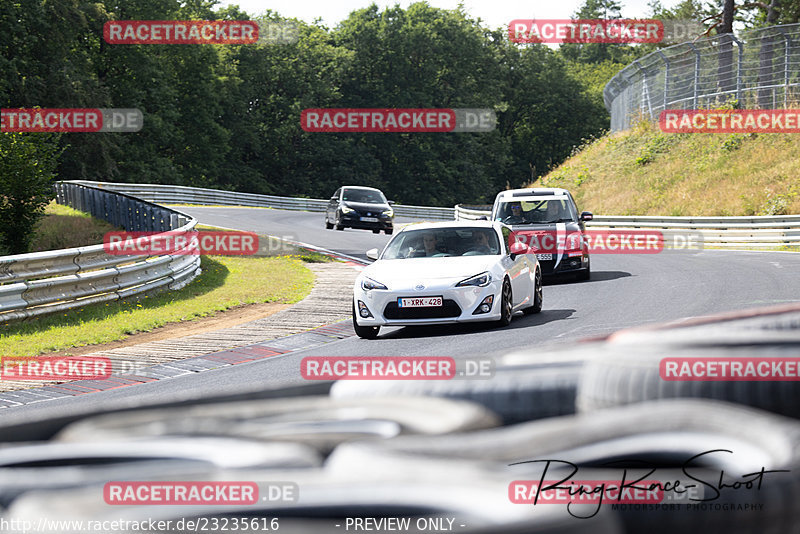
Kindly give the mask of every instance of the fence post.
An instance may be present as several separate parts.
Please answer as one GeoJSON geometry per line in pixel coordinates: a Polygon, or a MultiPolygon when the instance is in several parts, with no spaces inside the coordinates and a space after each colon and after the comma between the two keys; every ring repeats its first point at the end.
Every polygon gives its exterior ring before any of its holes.
{"type": "Polygon", "coordinates": [[[652,106],[650,100],[649,90],[648,83],[648,75],[647,70],[642,67],[638,60],[634,60],[634,65],[638,68],[642,75],[643,79],[642,97],[642,101],[640,104],[640,110],[644,112],[644,107],[645,101],[647,106],[647,110],[651,120],[653,119],[652,106]]]}
{"type": "Polygon", "coordinates": [[[784,52],[784,102],[783,107],[787,109],[788,105],[789,79],[790,53],[792,42],[791,38],[787,36],[783,28],[779,27],[776,28],[783,38],[785,43],[784,52]]]}
{"type": "Polygon", "coordinates": [[[743,43],[732,34],[730,34],[730,37],[737,46],[738,50],[737,70],[736,79],[736,94],[737,102],[740,106],[742,97],[741,95],[742,75],[743,49],[743,43]]]}
{"type": "Polygon", "coordinates": [[[698,101],[699,80],[700,72],[700,52],[692,42],[688,43],[688,46],[695,52],[695,67],[693,85],[693,109],[697,109],[698,101]]]}
{"type": "Polygon", "coordinates": [[[668,99],[668,93],[670,70],[670,64],[669,60],[664,53],[660,50],[655,50],[658,54],[665,63],[665,70],[664,87],[663,104],[662,111],[667,109],[668,99]]]}

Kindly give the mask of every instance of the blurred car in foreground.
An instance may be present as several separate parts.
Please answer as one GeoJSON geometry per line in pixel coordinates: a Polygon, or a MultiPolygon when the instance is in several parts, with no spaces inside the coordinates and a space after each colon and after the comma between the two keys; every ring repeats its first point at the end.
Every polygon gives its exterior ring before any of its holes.
{"type": "Polygon", "coordinates": [[[409,326],[478,321],[497,321],[502,325],[509,325],[513,312],[520,310],[526,313],[540,312],[542,305],[541,272],[535,256],[528,253],[528,247],[516,240],[509,227],[499,223],[473,221],[424,223],[405,227],[390,241],[379,258],[377,249],[368,251],[367,256],[378,260],[363,270],[354,284],[353,321],[356,334],[363,338],[375,338],[383,325],[409,326]]]}
{"type": "Polygon", "coordinates": [[[371,229],[374,233],[378,233],[382,230],[387,234],[393,234],[393,223],[394,211],[391,204],[380,190],[374,188],[357,186],[343,186],[336,190],[329,200],[326,210],[325,224],[327,229],[343,230],[347,227],[359,229],[371,229]]]}

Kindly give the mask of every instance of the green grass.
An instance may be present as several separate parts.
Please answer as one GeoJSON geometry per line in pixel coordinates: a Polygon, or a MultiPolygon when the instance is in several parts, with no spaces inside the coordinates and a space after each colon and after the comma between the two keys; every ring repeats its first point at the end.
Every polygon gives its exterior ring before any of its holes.
{"type": "Polygon", "coordinates": [[[585,145],[564,163],[530,186],[562,187],[571,191],[580,209],[603,215],[718,216],[784,215],[800,213],[800,134],[718,134],[702,133],[680,134],[663,133],[653,123],[641,122],[630,130],[604,136],[585,145]]]}
{"type": "Polygon", "coordinates": [[[63,314],[45,316],[32,321],[0,325],[0,356],[30,357],[47,352],[67,350],[74,347],[105,343],[122,339],[131,334],[148,331],[164,325],[213,315],[218,312],[243,304],[270,302],[293,303],[305,297],[313,286],[314,274],[305,267],[300,259],[276,257],[272,258],[258,258],[238,256],[205,256],[201,258],[202,275],[183,289],[125,301],[90,306],[63,314]]]}
{"type": "Polygon", "coordinates": [[[87,213],[81,212],[68,207],[51,202],[45,209],[45,216],[34,226],[34,233],[30,252],[34,252],[99,244],[103,242],[104,233],[122,230],[105,221],[93,218],[87,213]]]}

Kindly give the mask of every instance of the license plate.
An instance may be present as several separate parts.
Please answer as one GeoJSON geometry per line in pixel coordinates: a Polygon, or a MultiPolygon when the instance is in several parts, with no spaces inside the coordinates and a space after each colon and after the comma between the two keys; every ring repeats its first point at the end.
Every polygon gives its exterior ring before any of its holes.
{"type": "Polygon", "coordinates": [[[552,254],[550,253],[543,253],[539,254],[536,254],[538,260],[552,260],[552,254]]]}
{"type": "Polygon", "coordinates": [[[415,307],[441,307],[443,304],[443,297],[424,297],[420,298],[398,298],[398,306],[406,308],[415,307]]]}
{"type": "Polygon", "coordinates": [[[363,222],[378,222],[378,218],[372,217],[362,217],[359,219],[363,222]]]}

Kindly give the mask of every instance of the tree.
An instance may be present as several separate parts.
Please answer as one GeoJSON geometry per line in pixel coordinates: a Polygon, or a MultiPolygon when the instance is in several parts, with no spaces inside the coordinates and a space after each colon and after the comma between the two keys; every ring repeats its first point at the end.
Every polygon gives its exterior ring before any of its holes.
{"type": "Polygon", "coordinates": [[[55,197],[52,185],[60,153],[57,136],[50,134],[38,134],[0,133],[0,255],[26,253],[29,249],[34,225],[43,215],[44,207],[55,197]]]}
{"type": "MultiPolygon", "coordinates": [[[[559,49],[563,56],[571,62],[586,63],[601,63],[605,61],[610,61],[627,64],[643,55],[639,49],[640,47],[627,44],[603,43],[570,43],[560,45],[559,49]]],[[[573,14],[573,19],[618,19],[622,18],[620,3],[616,0],[585,0],[583,6],[573,14]]]]}

